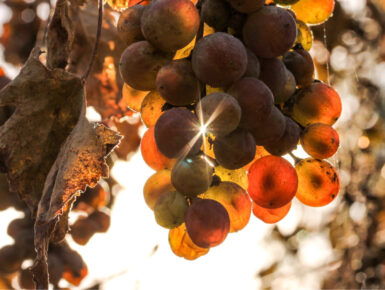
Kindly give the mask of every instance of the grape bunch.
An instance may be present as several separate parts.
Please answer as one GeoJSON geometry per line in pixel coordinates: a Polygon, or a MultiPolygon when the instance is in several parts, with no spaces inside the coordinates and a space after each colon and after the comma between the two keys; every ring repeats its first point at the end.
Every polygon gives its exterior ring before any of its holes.
{"type": "MultiPolygon", "coordinates": [[[[0,249],[0,288],[11,289],[11,282],[16,276],[20,288],[25,289],[35,289],[35,285],[29,267],[36,255],[34,245],[34,222],[28,208],[22,201],[18,199],[17,195],[8,191],[6,176],[2,173],[0,176],[0,211],[12,207],[19,211],[24,212],[24,217],[15,219],[8,225],[7,234],[14,239],[13,244],[6,245],[0,249]]],[[[106,207],[109,202],[109,192],[106,188],[105,184],[101,183],[94,188],[88,188],[86,192],[76,201],[73,210],[78,213],[79,217],[71,226],[71,230],[70,234],[75,242],[81,245],[85,245],[96,232],[106,232],[110,224],[110,217],[106,207]]],[[[59,282],[63,279],[72,285],[79,286],[82,281],[88,274],[88,268],[79,253],[72,249],[59,232],[58,239],[51,241],[48,252],[48,258],[49,280],[55,289],[59,289],[59,282]]]]}
{"type": "Polygon", "coordinates": [[[189,0],[155,0],[145,5],[133,5],[121,13],[117,26],[118,31],[128,46],[121,55],[120,72],[124,82],[123,95],[129,107],[139,112],[147,129],[141,141],[141,151],[144,161],[157,172],[147,180],[143,190],[146,203],[154,212],[156,222],[169,230],[169,243],[173,252],[178,256],[193,260],[207,253],[209,249],[222,243],[228,234],[243,229],[247,224],[252,213],[266,223],[276,223],[288,213],[294,196],[305,205],[317,207],[326,205],[335,199],[340,187],[337,170],[326,159],[335,154],[339,145],[339,136],[332,126],[341,115],[341,100],[335,90],[329,85],[314,79],[314,64],[308,51],[312,44],[312,34],[309,25],[321,24],[330,17],[334,7],[334,0],[201,0],[196,3],[189,0]],[[310,157],[302,160],[297,158],[294,166],[282,156],[290,153],[300,144],[310,157]]]}

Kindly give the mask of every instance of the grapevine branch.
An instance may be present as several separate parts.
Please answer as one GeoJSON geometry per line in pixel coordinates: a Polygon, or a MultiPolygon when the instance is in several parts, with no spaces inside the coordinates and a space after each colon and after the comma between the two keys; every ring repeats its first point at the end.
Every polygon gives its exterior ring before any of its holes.
{"type": "Polygon", "coordinates": [[[98,45],[101,33],[102,22],[103,18],[103,0],[99,0],[98,5],[99,10],[98,11],[98,20],[97,29],[94,46],[92,52],[89,64],[87,69],[83,75],[82,77],[82,81],[84,82],[88,76],[93,66],[94,61],[96,56],[98,45]]]}

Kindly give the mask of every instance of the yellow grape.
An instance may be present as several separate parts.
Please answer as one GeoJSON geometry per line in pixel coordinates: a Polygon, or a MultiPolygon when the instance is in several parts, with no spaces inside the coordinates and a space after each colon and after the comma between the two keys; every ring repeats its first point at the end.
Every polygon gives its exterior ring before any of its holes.
{"type": "Polygon", "coordinates": [[[298,177],[298,189],[296,195],[297,199],[301,201],[304,204],[309,206],[318,207],[325,206],[334,200],[338,193],[340,186],[339,177],[335,168],[327,162],[319,159],[307,158],[297,163],[295,167],[298,177]]]}
{"type": "MultiPolygon", "coordinates": [[[[194,37],[194,39],[188,44],[184,47],[176,51],[176,53],[174,57],[174,60],[185,58],[186,58],[189,56],[195,45],[196,37],[194,37]]],[[[205,23],[204,22],[204,27],[203,36],[206,36],[215,32],[215,30],[211,27],[205,23]]]]}
{"type": "Polygon", "coordinates": [[[313,42],[313,33],[309,26],[302,21],[300,20],[298,20],[296,21],[297,25],[297,34],[296,43],[300,43],[304,49],[308,51],[311,49],[313,42]]]}
{"type": "Polygon", "coordinates": [[[214,174],[220,177],[221,181],[229,181],[237,184],[243,188],[243,189],[247,190],[248,186],[248,178],[246,170],[243,168],[236,169],[234,170],[227,169],[219,165],[219,166],[215,167],[215,169],[214,174]]]}
{"type": "Polygon", "coordinates": [[[163,169],[158,171],[150,177],[149,177],[144,186],[143,191],[145,201],[148,206],[152,209],[154,209],[156,203],[161,196],[166,193],[170,191],[175,191],[175,189],[171,182],[171,171],[167,169],[163,169]]]}
{"type": "Polygon", "coordinates": [[[297,19],[301,20],[305,23],[315,25],[320,24],[324,22],[332,15],[334,8],[335,0],[301,0],[290,7],[295,12],[297,19]]]}
{"type": "Polygon", "coordinates": [[[162,108],[166,102],[157,91],[151,91],[150,93],[146,95],[142,102],[140,111],[142,120],[143,122],[148,128],[154,126],[159,118],[163,113],[162,108]]]}
{"type": "Polygon", "coordinates": [[[185,222],[183,224],[169,231],[169,238],[168,238],[171,249],[176,256],[182,257],[188,260],[194,260],[203,255],[207,254],[210,248],[202,248],[194,244],[188,234],[186,230],[185,222]]]}

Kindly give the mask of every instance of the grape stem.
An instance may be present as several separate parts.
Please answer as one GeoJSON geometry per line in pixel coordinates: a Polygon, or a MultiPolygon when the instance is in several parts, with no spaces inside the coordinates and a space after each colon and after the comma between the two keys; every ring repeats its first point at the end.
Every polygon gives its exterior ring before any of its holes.
{"type": "Polygon", "coordinates": [[[96,56],[98,45],[101,33],[102,22],[103,18],[103,0],[99,0],[98,5],[99,10],[98,11],[98,20],[97,29],[94,46],[92,52],[89,64],[87,69],[81,78],[84,83],[86,79],[87,78],[93,66],[94,61],[96,56]]]}
{"type": "Polygon", "coordinates": [[[296,156],[291,152],[289,152],[289,154],[294,160],[295,164],[296,164],[302,160],[302,159],[296,156]]]}

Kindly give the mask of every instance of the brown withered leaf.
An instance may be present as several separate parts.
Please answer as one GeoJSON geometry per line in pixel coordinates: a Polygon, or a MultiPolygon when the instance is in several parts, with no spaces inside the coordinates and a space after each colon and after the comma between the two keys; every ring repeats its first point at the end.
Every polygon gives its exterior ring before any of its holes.
{"type": "Polygon", "coordinates": [[[125,159],[129,158],[130,154],[138,150],[140,143],[141,139],[138,131],[142,124],[141,119],[133,117],[127,117],[122,119],[112,118],[113,123],[116,128],[124,137],[118,147],[114,151],[120,159],[125,159]]]}
{"type": "Polygon", "coordinates": [[[34,277],[38,288],[48,286],[47,265],[47,251],[50,240],[60,241],[65,235],[67,228],[66,218],[59,221],[60,217],[66,217],[76,197],[86,190],[87,186],[94,187],[102,176],[108,178],[108,168],[105,159],[116,145],[118,145],[121,136],[103,125],[90,123],[85,117],[85,103],[80,118],[80,119],[62,147],[59,154],[48,175],[44,185],[43,195],[39,203],[35,225],[35,246],[37,254],[33,268],[34,277]]]}
{"type": "Polygon", "coordinates": [[[17,192],[22,200],[26,203],[34,217],[41,197],[46,177],[59,152],[60,147],[77,123],[84,100],[83,89],[80,79],[75,76],[60,69],[48,70],[38,59],[40,52],[40,48],[35,48],[19,74],[10,84],[0,91],[0,106],[15,106],[16,110],[4,125],[0,127],[0,169],[7,173],[11,192],[17,192]]]}
{"type": "Polygon", "coordinates": [[[71,10],[69,4],[67,0],[58,0],[56,4],[55,10],[51,21],[49,27],[47,37],[47,66],[50,68],[65,68],[67,64],[75,34],[74,28],[74,24],[72,23],[71,10]]]}

